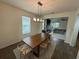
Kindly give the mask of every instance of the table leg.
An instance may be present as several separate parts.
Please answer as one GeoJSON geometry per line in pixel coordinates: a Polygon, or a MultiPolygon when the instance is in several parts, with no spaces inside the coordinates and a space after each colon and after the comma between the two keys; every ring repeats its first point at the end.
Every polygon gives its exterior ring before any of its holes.
{"type": "Polygon", "coordinates": [[[35,52],[34,50],[33,53],[36,57],[38,57],[40,56],[40,46],[38,46],[35,52]],[[36,51],[37,51],[37,52],[36,53],[36,51]]]}

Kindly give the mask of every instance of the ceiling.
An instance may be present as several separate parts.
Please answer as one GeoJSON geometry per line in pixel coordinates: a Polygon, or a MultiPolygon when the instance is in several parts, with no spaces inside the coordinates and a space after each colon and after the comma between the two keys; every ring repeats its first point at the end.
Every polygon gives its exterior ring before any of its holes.
{"type": "MultiPolygon", "coordinates": [[[[40,0],[42,2],[43,4],[43,5],[40,10],[42,15],[52,13],[58,13],[68,11],[73,11],[78,9],[79,7],[79,0],[40,0]]],[[[1,1],[11,5],[19,8],[32,13],[37,14],[38,14],[38,7],[37,3],[39,0],[4,0],[0,0],[1,1]]]]}

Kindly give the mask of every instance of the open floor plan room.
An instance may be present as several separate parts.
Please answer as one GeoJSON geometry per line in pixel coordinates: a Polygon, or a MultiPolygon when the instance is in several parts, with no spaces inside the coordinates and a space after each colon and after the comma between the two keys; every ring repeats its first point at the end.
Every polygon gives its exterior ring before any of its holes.
{"type": "Polygon", "coordinates": [[[79,59],[79,0],[0,0],[0,59],[79,59]]]}

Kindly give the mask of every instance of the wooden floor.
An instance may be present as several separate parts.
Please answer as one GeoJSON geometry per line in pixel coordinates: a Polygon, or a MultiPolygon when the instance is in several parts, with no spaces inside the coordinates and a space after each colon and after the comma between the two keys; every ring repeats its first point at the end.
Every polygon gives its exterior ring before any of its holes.
{"type": "MultiPolygon", "coordinates": [[[[42,51],[45,51],[42,53],[40,53],[40,57],[38,58],[33,55],[29,56],[31,57],[33,58],[28,58],[29,59],[76,59],[76,57],[78,50],[75,48],[69,46],[68,44],[64,43],[64,41],[59,39],[53,38],[52,37],[51,43],[48,49],[42,51]]],[[[15,44],[10,46],[9,46],[3,49],[0,49],[0,59],[16,59],[15,52],[14,54],[13,50],[16,49],[18,43],[15,44]]],[[[27,58],[26,58],[26,59],[27,59],[27,58]]]]}
{"type": "Polygon", "coordinates": [[[61,43],[57,44],[53,55],[52,55],[51,59],[76,59],[77,54],[78,50],[77,49],[72,47],[65,43],[61,41],[61,43]]]}

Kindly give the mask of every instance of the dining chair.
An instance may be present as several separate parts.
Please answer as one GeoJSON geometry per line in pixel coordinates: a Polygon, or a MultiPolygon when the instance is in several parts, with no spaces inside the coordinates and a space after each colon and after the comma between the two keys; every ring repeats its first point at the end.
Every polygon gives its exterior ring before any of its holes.
{"type": "Polygon", "coordinates": [[[48,38],[46,41],[45,39],[45,43],[44,41],[40,46],[42,48],[48,48],[49,44],[50,44],[50,40],[48,38]]]}
{"type": "Polygon", "coordinates": [[[26,57],[25,56],[29,54],[32,50],[32,48],[25,44],[21,43],[20,42],[17,46],[18,49],[20,53],[20,59],[25,59],[26,57]]]}
{"type": "MultiPolygon", "coordinates": [[[[48,48],[50,42],[50,38],[47,39],[39,46],[43,48],[48,48]]],[[[42,30],[42,33],[46,33],[46,31],[44,30],[42,30]]]]}
{"type": "Polygon", "coordinates": [[[40,56],[42,56],[42,54],[46,54],[46,51],[48,51],[50,46],[50,43],[48,38],[47,40],[42,43],[41,42],[40,49],[40,56]]]}

